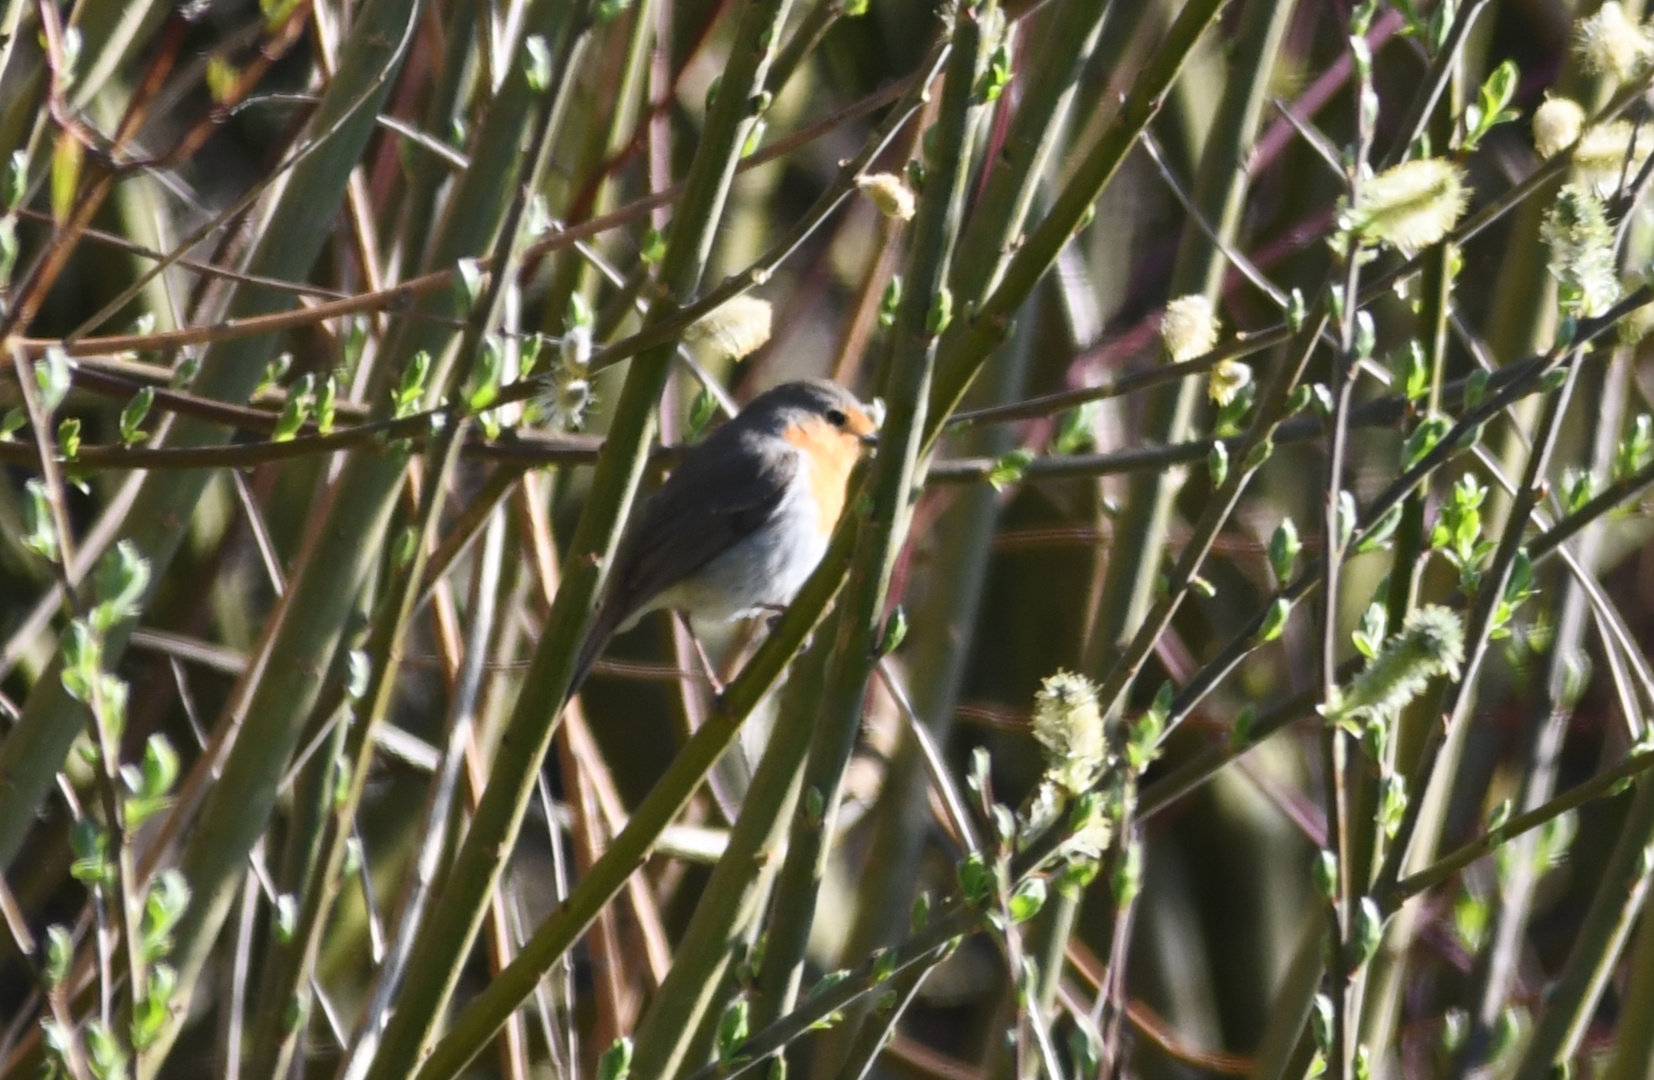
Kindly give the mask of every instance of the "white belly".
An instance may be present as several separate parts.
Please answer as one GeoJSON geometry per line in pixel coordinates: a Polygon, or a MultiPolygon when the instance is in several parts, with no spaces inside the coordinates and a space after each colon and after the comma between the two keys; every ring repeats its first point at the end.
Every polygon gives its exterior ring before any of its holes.
{"type": "Polygon", "coordinates": [[[828,542],[811,489],[808,460],[804,459],[785,496],[770,521],[712,560],[695,575],[663,592],[649,608],[674,607],[704,621],[727,621],[756,616],[790,603],[825,553],[828,542]],[[792,543],[778,542],[781,536],[793,537],[792,543]]]}

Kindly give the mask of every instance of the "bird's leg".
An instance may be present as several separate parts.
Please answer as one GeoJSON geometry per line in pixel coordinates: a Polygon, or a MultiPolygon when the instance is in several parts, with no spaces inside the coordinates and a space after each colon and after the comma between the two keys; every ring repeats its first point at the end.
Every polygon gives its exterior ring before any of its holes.
{"type": "Polygon", "coordinates": [[[715,697],[721,698],[725,688],[718,676],[717,672],[687,616],[680,612],[674,612],[675,616],[681,620],[690,640],[693,644],[698,658],[715,697]]]}

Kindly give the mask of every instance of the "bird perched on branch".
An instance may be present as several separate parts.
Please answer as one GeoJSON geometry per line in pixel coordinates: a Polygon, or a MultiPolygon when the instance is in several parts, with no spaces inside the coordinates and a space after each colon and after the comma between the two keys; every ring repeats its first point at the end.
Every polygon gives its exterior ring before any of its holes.
{"type": "Polygon", "coordinates": [[[665,482],[634,514],[618,547],[597,615],[578,657],[569,693],[577,691],[611,637],[632,627],[646,612],[666,608],[681,610],[696,620],[727,621],[758,615],[789,604],[823,556],[846,499],[849,476],[864,448],[874,442],[877,425],[871,411],[845,389],[827,380],[811,379],[781,384],[763,393],[684,457],[665,482]]]}

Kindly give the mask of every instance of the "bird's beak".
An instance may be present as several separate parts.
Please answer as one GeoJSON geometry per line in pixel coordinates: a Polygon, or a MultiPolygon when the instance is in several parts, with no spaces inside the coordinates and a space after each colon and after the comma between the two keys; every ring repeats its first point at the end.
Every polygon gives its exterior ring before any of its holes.
{"type": "Polygon", "coordinates": [[[858,437],[861,443],[864,447],[876,447],[879,441],[877,432],[870,432],[859,436],[858,437]]]}

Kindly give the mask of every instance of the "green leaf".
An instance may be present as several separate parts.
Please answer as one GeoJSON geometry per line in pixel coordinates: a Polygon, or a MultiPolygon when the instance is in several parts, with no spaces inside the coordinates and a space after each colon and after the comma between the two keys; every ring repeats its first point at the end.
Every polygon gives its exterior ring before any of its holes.
{"type": "Polygon", "coordinates": [[[118,1037],[98,1019],[89,1020],[84,1029],[84,1038],[88,1052],[90,1069],[97,1080],[125,1080],[128,1055],[118,1037]]]}
{"type": "Polygon", "coordinates": [[[485,273],[480,262],[472,257],[459,260],[456,266],[456,275],[454,281],[457,301],[462,314],[469,314],[481,298],[486,279],[485,273]]]}
{"type": "Polygon", "coordinates": [[[140,930],[144,955],[147,959],[154,960],[166,956],[171,950],[171,933],[188,909],[191,893],[182,873],[173,867],[156,874],[145,898],[140,930]]]}
{"type": "Polygon", "coordinates": [[[17,149],[8,158],[3,184],[3,208],[7,213],[19,208],[27,193],[29,159],[26,149],[17,149]]]}
{"type": "Polygon", "coordinates": [[[1289,516],[1281,521],[1272,535],[1268,548],[1268,556],[1277,582],[1284,584],[1292,577],[1297,559],[1302,547],[1298,531],[1294,522],[1289,516]]]}
{"type": "Polygon", "coordinates": [[[992,873],[980,853],[972,853],[959,863],[957,873],[962,895],[967,903],[973,906],[980,906],[992,895],[994,885],[992,873]]]}
{"type": "Polygon", "coordinates": [[[1324,1056],[1331,1048],[1335,1013],[1332,1001],[1327,995],[1317,994],[1313,1001],[1311,1015],[1311,1028],[1316,1047],[1324,1056]]]}
{"type": "Polygon", "coordinates": [[[1064,414],[1057,434],[1052,440],[1050,452],[1056,455],[1068,455],[1095,448],[1095,426],[1101,403],[1092,400],[1064,414]]]}
{"type": "Polygon", "coordinates": [[[242,70],[221,53],[209,56],[203,77],[210,99],[216,104],[226,104],[236,97],[242,77],[242,70]]]}
{"type": "Polygon", "coordinates": [[[902,278],[898,275],[893,275],[882,294],[878,319],[879,325],[885,328],[893,326],[902,293],[902,278]]]}
{"type": "Polygon", "coordinates": [[[136,616],[150,581],[149,563],[130,540],[122,540],[105,554],[99,563],[96,578],[97,603],[90,616],[92,626],[100,633],[106,632],[120,622],[136,616]]]}
{"type": "Polygon", "coordinates": [[[155,964],[150,971],[147,992],[134,1011],[132,1026],[133,1045],[138,1048],[144,1048],[154,1043],[162,1033],[177,987],[177,972],[168,964],[155,964]]]}
{"type": "Polygon", "coordinates": [[[1254,445],[1247,455],[1242,467],[1249,473],[1258,469],[1266,462],[1272,454],[1274,449],[1273,441],[1268,438],[1264,438],[1254,445]]]}
{"type": "Polygon", "coordinates": [[[686,434],[687,440],[692,443],[700,440],[717,412],[718,400],[709,389],[703,387],[692,403],[689,414],[686,434]]]}
{"type": "Polygon", "coordinates": [[[720,1018],[716,1036],[716,1046],[719,1064],[730,1065],[736,1061],[739,1049],[747,1041],[749,1026],[749,1005],[746,997],[739,997],[728,1004],[720,1018]]]}
{"type": "Polygon", "coordinates": [[[1387,839],[1393,839],[1398,832],[1409,802],[1405,777],[1399,774],[1393,774],[1385,778],[1381,799],[1378,821],[1387,839]]]}
{"type": "Polygon", "coordinates": [[[524,39],[524,71],[527,84],[530,90],[537,94],[544,93],[549,87],[551,79],[551,53],[545,38],[539,35],[530,35],[524,39]]]}
{"type": "Polygon", "coordinates": [[[89,818],[80,818],[70,829],[70,846],[74,857],[70,867],[70,876],[91,886],[98,886],[112,879],[112,871],[107,858],[108,834],[89,818]]]}
{"type": "Polygon", "coordinates": [[[71,417],[61,421],[58,428],[57,439],[59,447],[66,461],[74,461],[78,456],[81,445],[81,423],[79,418],[71,417]]]}
{"type": "Polygon", "coordinates": [[[1646,413],[1638,416],[1633,423],[1632,428],[1618,444],[1615,451],[1611,474],[1612,481],[1618,482],[1639,472],[1649,462],[1651,449],[1654,449],[1654,420],[1646,413]]]}
{"type": "Polygon", "coordinates": [[[1266,643],[1278,639],[1284,631],[1291,612],[1291,603],[1284,597],[1277,597],[1271,604],[1265,616],[1264,622],[1258,634],[1259,643],[1266,643]]]}
{"type": "Polygon", "coordinates": [[[1007,453],[998,458],[987,476],[988,483],[997,491],[1001,491],[1007,486],[1021,481],[1029,464],[1035,459],[1035,454],[1028,449],[1018,448],[1007,453]]]}
{"type": "Polygon", "coordinates": [[[1453,423],[1449,417],[1437,414],[1425,418],[1415,427],[1406,440],[1403,447],[1402,466],[1404,470],[1413,468],[1429,454],[1452,429],[1453,423]]]}
{"type": "Polygon", "coordinates": [[[331,433],[334,428],[336,417],[336,403],[338,387],[337,377],[330,374],[322,383],[315,397],[314,410],[318,432],[323,435],[331,433]]]}
{"type": "Polygon", "coordinates": [[[645,265],[652,266],[658,264],[664,257],[666,249],[666,242],[663,234],[657,229],[651,227],[645,231],[640,245],[639,258],[645,265]]]}
{"type": "Polygon", "coordinates": [[[1430,366],[1422,345],[1418,340],[1414,339],[1409,341],[1403,356],[1402,383],[1407,401],[1417,401],[1427,396],[1429,392],[1431,375],[1430,366]]]}
{"type": "Polygon", "coordinates": [[[1133,840],[1124,846],[1111,883],[1116,904],[1123,908],[1129,905],[1135,898],[1141,888],[1143,854],[1141,841],[1133,840]]]}
{"type": "Polygon", "coordinates": [[[1460,893],[1453,905],[1453,924],[1455,933],[1462,947],[1472,955],[1477,954],[1486,942],[1491,922],[1491,906],[1486,899],[1467,890],[1460,893]]]}
{"type": "Polygon", "coordinates": [[[43,967],[43,979],[48,987],[55,988],[61,986],[69,971],[74,952],[73,940],[69,931],[63,925],[53,924],[46,930],[45,955],[43,967]]]}
{"type": "Polygon", "coordinates": [[[266,367],[263,377],[255,391],[255,396],[275,389],[286,375],[292,364],[292,354],[283,352],[270,362],[266,367]]]}
{"type": "Polygon", "coordinates": [[[1518,68],[1514,62],[1505,59],[1484,81],[1479,89],[1476,104],[1467,108],[1465,114],[1466,135],[1463,146],[1466,151],[1474,149],[1485,134],[1495,126],[1518,119],[1520,114],[1508,107],[1514,98],[1519,80],[1518,68]]]}
{"type": "Polygon", "coordinates": [[[850,977],[851,972],[844,969],[838,969],[825,974],[812,987],[807,995],[805,1000],[814,1000],[829,992],[850,977]]]}
{"type": "Polygon", "coordinates": [[[1337,502],[1336,522],[1337,530],[1336,544],[1341,548],[1348,545],[1359,517],[1355,499],[1353,493],[1346,489],[1339,492],[1337,502]]]}
{"type": "Polygon", "coordinates": [[[1009,900],[1008,908],[1012,923],[1018,924],[1028,921],[1042,909],[1047,896],[1047,887],[1043,878],[1033,877],[1020,882],[1009,900]]]}
{"type": "Polygon", "coordinates": [[[272,441],[277,442],[291,441],[310,417],[314,376],[309,372],[289,388],[287,397],[272,434],[272,441]]]}
{"type": "Polygon", "coordinates": [[[277,895],[274,906],[274,933],[279,943],[288,944],[292,942],[296,931],[299,912],[298,899],[292,894],[283,894],[277,895]]]}
{"type": "Polygon", "coordinates": [[[934,336],[942,334],[951,322],[953,305],[951,291],[943,287],[938,290],[927,315],[926,331],[929,335],[934,336]]]}
{"type": "Polygon", "coordinates": [[[1403,517],[1403,507],[1399,503],[1386,511],[1384,515],[1367,530],[1354,548],[1355,553],[1362,554],[1387,548],[1403,517]]]}
{"type": "Polygon", "coordinates": [[[1382,941],[1383,927],[1383,918],[1376,902],[1370,895],[1361,898],[1357,911],[1352,936],[1353,958],[1358,966],[1365,963],[1375,955],[1382,941]]]}
{"type": "Polygon", "coordinates": [[[1312,880],[1317,893],[1322,899],[1330,902],[1337,897],[1339,888],[1339,869],[1336,855],[1330,850],[1322,849],[1318,854],[1312,866],[1312,880]]]}
{"type": "Polygon", "coordinates": [[[616,1040],[600,1057],[596,1074],[597,1080],[627,1080],[631,1068],[633,1053],[633,1044],[630,1038],[623,1036],[616,1040]]]}
{"type": "Polygon", "coordinates": [[[490,335],[483,342],[475,370],[472,374],[471,387],[465,396],[470,411],[478,412],[490,405],[498,396],[504,361],[503,351],[497,338],[490,335]]]}
{"type": "Polygon", "coordinates": [[[1365,611],[1359,628],[1351,634],[1358,653],[1369,660],[1376,656],[1380,650],[1387,633],[1388,620],[1386,607],[1382,603],[1373,602],[1365,611]]]}
{"type": "Polygon", "coordinates": [[[29,500],[25,503],[23,544],[26,548],[51,561],[58,561],[59,549],[56,527],[46,486],[41,479],[30,479],[24,483],[29,500]]]}
{"type": "Polygon", "coordinates": [[[1007,44],[1003,43],[996,48],[975,87],[975,96],[978,104],[990,104],[997,100],[1012,78],[1011,55],[1007,44]]]}
{"type": "Polygon", "coordinates": [[[886,623],[877,651],[879,656],[887,656],[899,649],[908,633],[908,623],[904,608],[900,605],[896,605],[886,623]]]}
{"type": "Polygon", "coordinates": [[[910,912],[910,931],[917,934],[928,924],[931,905],[931,900],[928,891],[921,890],[914,900],[910,912]]]}
{"type": "Polygon", "coordinates": [[[47,348],[41,360],[35,364],[35,375],[39,398],[39,408],[47,415],[54,413],[67,395],[72,381],[71,368],[67,354],[64,349],[56,345],[47,348]]]}
{"type": "Polygon", "coordinates": [[[139,390],[121,412],[119,420],[120,439],[123,445],[130,446],[147,439],[148,435],[140,427],[153,406],[155,394],[153,387],[145,386],[139,390]]]}
{"type": "Polygon", "coordinates": [[[1464,406],[1466,410],[1476,409],[1486,398],[1492,375],[1486,369],[1478,368],[1467,377],[1464,392],[1464,406]]]}
{"type": "Polygon", "coordinates": [[[393,393],[393,411],[397,419],[417,412],[423,397],[425,383],[430,367],[430,354],[424,350],[419,350],[410,360],[403,373],[400,384],[393,393]]]}

